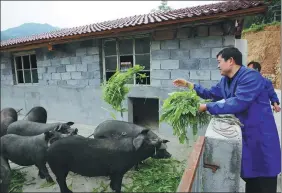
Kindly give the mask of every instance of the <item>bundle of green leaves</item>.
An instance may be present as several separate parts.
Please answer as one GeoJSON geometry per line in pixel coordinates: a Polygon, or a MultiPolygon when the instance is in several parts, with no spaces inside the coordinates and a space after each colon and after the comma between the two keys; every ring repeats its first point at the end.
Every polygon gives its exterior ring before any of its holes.
{"type": "Polygon", "coordinates": [[[104,101],[111,105],[113,109],[121,113],[126,111],[126,109],[122,108],[122,102],[125,98],[129,91],[129,87],[125,86],[128,82],[134,78],[134,74],[135,74],[140,71],[141,71],[146,67],[138,65],[136,65],[124,72],[120,72],[118,69],[115,73],[107,82],[102,85],[103,95],[103,97],[104,101]]]}
{"type": "Polygon", "coordinates": [[[187,128],[193,129],[193,136],[197,135],[198,127],[208,124],[211,118],[209,114],[205,112],[200,112],[198,111],[200,103],[205,103],[210,100],[203,100],[199,97],[194,89],[188,89],[188,90],[176,92],[171,93],[169,97],[165,99],[162,107],[162,114],[159,122],[165,122],[173,127],[173,134],[179,138],[180,143],[188,142],[189,140],[187,136],[187,128]]]}

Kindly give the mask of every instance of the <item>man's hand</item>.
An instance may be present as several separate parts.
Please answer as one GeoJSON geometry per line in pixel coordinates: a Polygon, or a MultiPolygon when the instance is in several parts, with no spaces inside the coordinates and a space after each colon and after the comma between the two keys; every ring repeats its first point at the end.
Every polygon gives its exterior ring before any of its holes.
{"type": "Polygon", "coordinates": [[[281,109],[277,103],[274,103],[273,109],[276,113],[281,111],[281,109]]]}
{"type": "Polygon", "coordinates": [[[203,112],[207,111],[207,109],[206,104],[200,104],[199,108],[199,112],[203,112]]]}
{"type": "Polygon", "coordinates": [[[194,88],[194,84],[185,80],[186,79],[177,79],[173,81],[173,85],[179,87],[185,87],[194,88]]]}

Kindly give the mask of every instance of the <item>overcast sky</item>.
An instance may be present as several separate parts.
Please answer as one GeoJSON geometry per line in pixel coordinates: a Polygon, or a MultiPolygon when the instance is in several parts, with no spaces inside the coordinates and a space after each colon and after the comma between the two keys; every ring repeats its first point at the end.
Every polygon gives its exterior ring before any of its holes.
{"type": "MultiPolygon", "coordinates": [[[[154,8],[160,5],[160,1],[1,1],[1,31],[9,28],[18,26],[24,23],[30,22],[41,23],[47,23],[53,26],[62,28],[67,27],[72,27],[104,21],[123,17],[149,13],[154,8]]],[[[167,4],[173,8],[181,8],[199,5],[214,3],[218,1],[169,1],[167,4]]]]}

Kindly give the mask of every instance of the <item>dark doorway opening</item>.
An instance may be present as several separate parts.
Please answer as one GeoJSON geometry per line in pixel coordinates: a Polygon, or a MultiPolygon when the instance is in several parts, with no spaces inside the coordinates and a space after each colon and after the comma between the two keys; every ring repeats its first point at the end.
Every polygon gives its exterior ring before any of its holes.
{"type": "Polygon", "coordinates": [[[129,119],[128,117],[129,122],[152,129],[158,129],[159,127],[159,99],[151,98],[132,98],[130,97],[128,101],[129,109],[129,113],[128,111],[129,119]]]}

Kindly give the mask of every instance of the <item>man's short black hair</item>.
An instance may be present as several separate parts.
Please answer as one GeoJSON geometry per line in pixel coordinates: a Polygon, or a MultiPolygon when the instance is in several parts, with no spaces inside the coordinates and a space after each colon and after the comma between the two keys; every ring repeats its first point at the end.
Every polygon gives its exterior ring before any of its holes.
{"type": "Polygon", "coordinates": [[[222,58],[226,61],[232,57],[236,63],[238,65],[242,66],[242,54],[237,48],[233,47],[227,47],[229,48],[225,48],[218,53],[216,57],[218,57],[220,54],[222,58]]]}
{"type": "Polygon", "coordinates": [[[252,62],[249,62],[247,66],[248,66],[252,64],[253,64],[253,68],[258,71],[260,72],[261,71],[261,67],[260,63],[254,61],[250,61],[252,62]]]}

